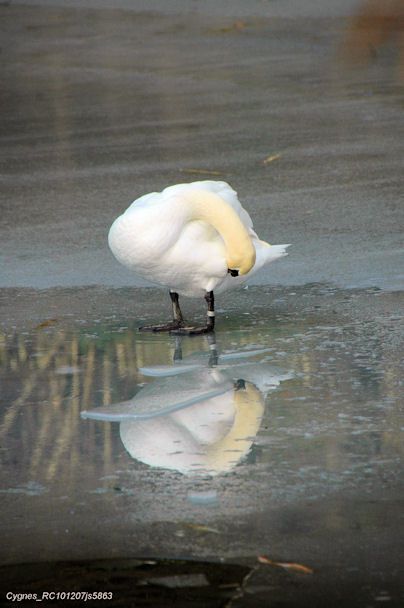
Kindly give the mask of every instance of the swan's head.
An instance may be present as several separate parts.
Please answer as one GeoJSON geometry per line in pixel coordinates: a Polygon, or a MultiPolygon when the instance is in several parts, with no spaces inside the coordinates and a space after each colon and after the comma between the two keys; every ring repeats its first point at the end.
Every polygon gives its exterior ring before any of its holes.
{"type": "Polygon", "coordinates": [[[254,247],[250,239],[246,240],[244,246],[235,252],[227,258],[227,262],[229,271],[232,276],[242,275],[246,275],[253,267],[255,263],[256,259],[256,252],[254,247]]]}
{"type": "Polygon", "coordinates": [[[247,228],[237,213],[232,206],[219,196],[212,192],[192,188],[187,190],[185,198],[181,202],[186,202],[190,220],[203,220],[215,228],[222,238],[225,245],[227,266],[231,274],[237,276],[236,270],[241,275],[245,275],[253,268],[256,258],[256,252],[250,235],[247,228]]]}

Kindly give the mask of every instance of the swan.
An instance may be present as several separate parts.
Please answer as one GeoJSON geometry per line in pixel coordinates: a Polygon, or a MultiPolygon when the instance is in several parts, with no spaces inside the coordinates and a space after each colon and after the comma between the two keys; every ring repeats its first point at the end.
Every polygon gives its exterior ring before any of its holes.
{"type": "Polygon", "coordinates": [[[154,192],[142,196],[133,202],[124,213],[113,222],[108,235],[109,246],[116,259],[135,273],[151,282],[168,288],[172,304],[173,320],[165,324],[140,327],[140,331],[169,331],[176,334],[193,335],[213,332],[215,324],[214,294],[242,285],[263,266],[285,255],[288,245],[270,245],[259,238],[254,230],[251,218],[239,201],[236,193],[227,182],[206,180],[169,186],[161,192],[154,192]],[[188,326],[179,306],[179,295],[191,297],[204,297],[207,305],[206,325],[200,327],[188,326]]]}

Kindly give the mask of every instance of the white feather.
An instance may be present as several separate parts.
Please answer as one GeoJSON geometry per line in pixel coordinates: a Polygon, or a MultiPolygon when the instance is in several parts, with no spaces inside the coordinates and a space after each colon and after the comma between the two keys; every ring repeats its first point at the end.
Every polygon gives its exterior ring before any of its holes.
{"type": "Polygon", "coordinates": [[[192,297],[201,297],[207,291],[224,291],[242,284],[263,266],[285,255],[288,245],[271,246],[258,238],[249,215],[237,198],[237,194],[226,182],[216,181],[203,181],[187,184],[180,184],[168,187],[160,193],[155,192],[145,195],[134,201],[124,213],[116,219],[111,227],[108,238],[110,248],[117,259],[135,273],[153,283],[165,286],[180,294],[192,297]],[[215,228],[206,221],[189,217],[186,194],[194,190],[210,192],[218,196],[234,210],[249,234],[256,253],[256,262],[247,274],[233,278],[229,273],[226,258],[226,249],[223,238],[215,228]]]}

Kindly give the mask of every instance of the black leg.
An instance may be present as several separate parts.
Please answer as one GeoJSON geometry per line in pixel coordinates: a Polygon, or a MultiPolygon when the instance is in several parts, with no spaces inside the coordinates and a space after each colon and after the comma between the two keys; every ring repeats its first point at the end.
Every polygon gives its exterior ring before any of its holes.
{"type": "Polygon", "coordinates": [[[171,330],[171,333],[182,335],[198,335],[210,333],[214,331],[215,322],[214,301],[214,296],[213,291],[205,293],[205,300],[207,303],[207,314],[206,325],[201,327],[188,326],[183,324],[178,327],[171,330]]]}
{"type": "Polygon", "coordinates": [[[179,304],[179,298],[178,293],[170,291],[170,296],[172,304],[173,317],[173,321],[165,324],[153,325],[140,327],[138,331],[161,332],[177,330],[183,327],[185,323],[179,304]]]}
{"type": "Polygon", "coordinates": [[[209,291],[211,292],[206,292],[205,296],[205,300],[207,303],[207,327],[208,331],[214,331],[215,320],[214,301],[214,295],[213,291],[209,291]]]}
{"type": "Polygon", "coordinates": [[[179,323],[184,323],[184,319],[179,304],[179,297],[178,293],[170,291],[170,296],[172,304],[173,320],[178,322],[179,323]]]}

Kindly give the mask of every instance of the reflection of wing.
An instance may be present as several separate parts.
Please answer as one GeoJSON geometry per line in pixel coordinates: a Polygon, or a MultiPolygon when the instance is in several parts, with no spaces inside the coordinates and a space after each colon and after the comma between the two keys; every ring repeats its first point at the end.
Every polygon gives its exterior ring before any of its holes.
{"type": "MultiPolygon", "coordinates": [[[[277,388],[281,382],[293,378],[293,374],[271,365],[267,363],[246,362],[238,362],[238,359],[244,359],[248,356],[253,356],[258,354],[263,351],[246,351],[243,352],[220,355],[220,364],[214,369],[219,369],[222,375],[232,380],[243,379],[252,383],[266,396],[270,390],[277,388]]],[[[156,366],[145,368],[141,368],[141,372],[145,375],[155,377],[170,377],[195,371],[196,365],[180,364],[172,366],[156,366]]],[[[199,369],[202,369],[202,363],[199,369]]]]}
{"type": "Polygon", "coordinates": [[[166,377],[178,375],[183,373],[187,373],[193,371],[202,367],[207,367],[204,365],[194,363],[196,364],[188,364],[166,365],[145,367],[139,368],[139,372],[146,376],[153,377],[166,377]]]}
{"type": "Polygon", "coordinates": [[[267,394],[270,390],[273,390],[279,386],[281,382],[293,378],[293,373],[283,371],[279,368],[270,365],[266,363],[247,363],[245,364],[239,364],[221,368],[222,372],[234,380],[243,379],[255,385],[265,398],[267,394]]]}
{"type": "Polygon", "coordinates": [[[237,351],[226,353],[220,354],[220,361],[228,361],[242,359],[269,353],[273,349],[269,348],[262,348],[260,349],[244,351],[237,351]]]}
{"type": "Polygon", "coordinates": [[[188,407],[205,400],[221,395],[233,387],[232,381],[227,377],[222,375],[217,370],[201,369],[196,373],[191,373],[178,377],[161,378],[141,389],[133,399],[108,406],[81,412],[81,417],[107,421],[118,421],[143,418],[147,418],[164,415],[170,412],[188,407]]]}
{"type": "MultiPolygon", "coordinates": [[[[180,362],[174,365],[167,365],[144,367],[138,369],[144,376],[156,377],[171,376],[189,372],[197,369],[206,367],[206,353],[202,353],[204,358],[201,357],[201,353],[188,357],[187,358],[187,363],[180,362]]],[[[220,355],[220,362],[236,361],[240,359],[244,359],[255,356],[265,354],[271,351],[270,347],[246,351],[237,351],[221,354],[220,355]]]]}

